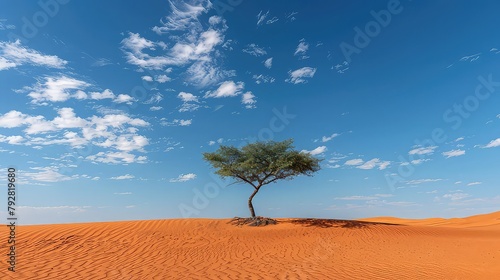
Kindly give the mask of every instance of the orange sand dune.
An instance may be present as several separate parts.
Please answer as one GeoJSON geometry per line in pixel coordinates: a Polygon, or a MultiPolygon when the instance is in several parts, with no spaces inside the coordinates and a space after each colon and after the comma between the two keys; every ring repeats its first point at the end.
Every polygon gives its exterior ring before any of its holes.
{"type": "Polygon", "coordinates": [[[441,218],[419,219],[404,219],[392,217],[377,217],[365,219],[361,219],[364,221],[394,223],[409,225],[436,226],[448,227],[463,228],[470,228],[491,230],[495,228],[500,230],[500,211],[492,213],[477,215],[464,218],[457,218],[445,219],[441,218]]]}
{"type": "MultiPolygon", "coordinates": [[[[500,229],[498,225],[499,212],[464,219],[419,221],[412,225],[396,225],[371,222],[305,219],[280,219],[278,224],[261,227],[237,226],[227,223],[231,220],[189,219],[23,226],[17,228],[18,247],[16,273],[7,271],[6,255],[2,253],[0,279],[210,279],[499,279],[500,271],[500,229]],[[437,227],[435,221],[444,225],[437,227]]],[[[8,236],[7,227],[0,228],[0,236],[8,236]]],[[[409,220],[393,220],[389,222],[412,224],[409,220]]],[[[7,245],[5,241],[0,246],[2,252],[7,252],[7,245]]]]}

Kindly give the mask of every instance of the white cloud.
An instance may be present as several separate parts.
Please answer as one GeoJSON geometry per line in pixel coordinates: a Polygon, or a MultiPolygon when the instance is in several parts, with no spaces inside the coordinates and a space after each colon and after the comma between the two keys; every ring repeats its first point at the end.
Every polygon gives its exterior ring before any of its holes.
{"type": "Polygon", "coordinates": [[[264,61],[264,66],[269,69],[272,67],[273,59],[273,57],[269,58],[264,61]]]}
{"type": "Polygon", "coordinates": [[[349,196],[345,197],[337,197],[334,199],[339,200],[372,200],[377,199],[377,197],[369,196],[349,196]]]}
{"type": "MultiPolygon", "coordinates": [[[[144,69],[162,70],[169,66],[179,67],[184,72],[179,76],[184,78],[188,84],[203,88],[215,84],[229,77],[235,76],[235,71],[222,69],[220,61],[224,58],[224,53],[216,48],[227,49],[228,41],[224,42],[224,34],[227,29],[226,21],[220,16],[211,16],[208,20],[208,24],[203,24],[199,21],[199,17],[210,9],[212,5],[209,0],[192,0],[184,1],[176,0],[170,2],[172,11],[162,22],[161,26],[156,26],[152,29],[159,34],[172,32],[168,40],[174,42],[169,44],[149,40],[136,33],[130,33],[121,42],[122,48],[128,63],[144,69]]],[[[165,75],[160,75],[153,78],[158,82],[164,83],[172,79],[165,75]]],[[[165,71],[169,73],[174,69],[170,67],[165,71]]]]}
{"type": "MultiPolygon", "coordinates": [[[[199,16],[207,12],[212,6],[211,2],[207,0],[197,0],[177,1],[169,1],[171,13],[163,20],[161,22],[163,26],[156,26],[151,29],[159,34],[168,33],[166,32],[174,31],[197,30],[201,28],[201,24],[198,19],[199,16]]],[[[211,17],[209,22],[212,24],[215,24],[214,19],[211,17]]]]}
{"type": "Polygon", "coordinates": [[[247,45],[245,49],[243,49],[243,53],[244,52],[257,57],[267,54],[267,53],[264,49],[253,43],[248,45],[247,45]]]}
{"type": "Polygon", "coordinates": [[[244,104],[247,109],[251,109],[257,107],[254,105],[257,101],[255,99],[255,95],[251,94],[253,93],[249,91],[242,95],[242,104],[244,104]]]}
{"type": "Polygon", "coordinates": [[[407,184],[412,185],[423,184],[421,183],[438,182],[444,180],[442,179],[419,179],[415,180],[411,180],[406,182],[407,184]]]}
{"type": "Polygon", "coordinates": [[[455,139],[455,142],[457,142],[461,141],[465,139],[464,137],[457,137],[459,138],[455,139]]]}
{"type": "Polygon", "coordinates": [[[42,116],[30,116],[14,110],[0,116],[0,127],[10,128],[17,127],[25,127],[24,131],[26,135],[23,139],[16,137],[4,138],[0,136],[0,142],[8,142],[12,144],[21,144],[39,147],[50,145],[68,145],[74,148],[82,147],[88,144],[109,149],[119,151],[115,154],[100,154],[88,157],[89,160],[100,162],[119,162],[112,158],[121,158],[125,162],[144,161],[145,157],[137,157],[125,153],[136,151],[144,152],[144,147],[149,144],[149,140],[145,137],[137,134],[138,127],[144,127],[150,124],[141,119],[135,118],[131,118],[123,114],[109,114],[102,117],[93,116],[86,119],[81,118],[76,115],[73,108],[62,108],[57,111],[59,116],[51,120],[47,120],[42,116]],[[54,132],[49,135],[46,132],[54,132]],[[38,134],[41,136],[33,136],[38,134]]]}
{"type": "Polygon", "coordinates": [[[268,11],[265,13],[264,14],[262,10],[261,10],[257,16],[257,26],[262,25],[267,17],[269,16],[269,11],[268,11]]]}
{"type": "Polygon", "coordinates": [[[150,76],[142,76],[141,79],[148,82],[152,82],[153,80],[154,79],[150,76]]]}
{"type": "Polygon", "coordinates": [[[266,25],[272,24],[278,21],[279,20],[275,15],[273,18],[266,20],[269,16],[269,11],[268,11],[265,13],[264,14],[261,10],[257,16],[257,26],[259,26],[265,23],[266,25]]]}
{"type": "Polygon", "coordinates": [[[95,162],[103,163],[120,164],[141,163],[145,163],[145,162],[147,158],[146,156],[137,156],[133,154],[126,152],[100,152],[94,155],[87,156],[86,159],[95,162]]]}
{"type": "Polygon", "coordinates": [[[8,144],[15,145],[19,145],[25,140],[23,136],[18,135],[14,136],[5,136],[0,134],[0,142],[7,142],[8,144]]]}
{"type": "Polygon", "coordinates": [[[62,108],[58,110],[59,117],[55,117],[52,122],[55,126],[56,127],[61,129],[66,128],[80,128],[85,126],[89,123],[87,121],[79,117],[77,117],[75,113],[73,108],[62,108]]]}
{"type": "Polygon", "coordinates": [[[160,106],[152,106],[151,108],[150,106],[150,111],[158,111],[164,108],[160,106]]]}
{"type": "Polygon", "coordinates": [[[184,65],[190,62],[208,61],[211,59],[209,55],[214,51],[215,47],[223,42],[223,36],[219,30],[210,29],[199,34],[192,34],[181,40],[177,41],[175,45],[171,49],[167,50],[165,55],[155,56],[150,55],[144,52],[144,48],[154,52],[156,46],[161,46],[161,44],[150,41],[135,33],[129,33],[129,36],[121,41],[128,63],[147,69],[160,70],[169,65],[180,66],[184,65]]]}
{"type": "Polygon", "coordinates": [[[155,77],[155,80],[160,83],[163,83],[171,81],[171,78],[166,75],[159,75],[155,77]]]}
{"type": "Polygon", "coordinates": [[[58,182],[72,180],[73,178],[62,174],[58,172],[59,171],[55,168],[47,167],[49,168],[39,168],[40,172],[24,172],[23,175],[27,177],[29,179],[34,181],[49,182],[58,182]]]}
{"type": "Polygon", "coordinates": [[[482,182],[470,182],[472,183],[468,183],[467,186],[471,186],[478,185],[482,184],[482,182]]]}
{"type": "Polygon", "coordinates": [[[267,23],[268,25],[276,22],[280,19],[276,17],[276,16],[274,17],[273,18],[266,21],[266,25],[267,23]]]}
{"type": "Polygon", "coordinates": [[[90,85],[86,82],[65,76],[60,76],[58,77],[46,77],[44,82],[38,81],[34,86],[25,88],[20,91],[30,91],[28,96],[32,98],[32,104],[41,104],[45,105],[47,101],[54,102],[62,102],[66,101],[72,97],[72,93],[76,94],[90,85]]]}
{"type": "Polygon", "coordinates": [[[257,84],[266,83],[273,83],[275,80],[275,78],[265,75],[261,74],[259,75],[253,75],[252,79],[253,78],[257,84]]]}
{"type": "Polygon", "coordinates": [[[11,24],[6,24],[2,23],[7,21],[7,19],[6,19],[0,19],[0,30],[11,30],[16,28],[16,26],[11,24]]]}
{"type": "Polygon", "coordinates": [[[134,175],[126,174],[127,175],[123,175],[115,177],[111,177],[110,179],[117,180],[123,180],[132,179],[136,177],[134,175]]]}
{"type": "Polygon", "coordinates": [[[198,96],[192,95],[194,94],[184,92],[180,92],[177,97],[183,101],[183,103],[180,107],[179,112],[188,112],[197,110],[201,106],[195,103],[199,103],[199,99],[198,96]]]}
{"type": "Polygon", "coordinates": [[[352,160],[348,160],[343,164],[346,165],[351,166],[355,166],[363,164],[364,161],[361,159],[350,159],[352,160]]]}
{"type": "Polygon", "coordinates": [[[339,200],[376,200],[382,198],[391,197],[395,196],[392,194],[376,194],[372,196],[356,196],[358,195],[353,196],[341,197],[337,197],[334,199],[339,200]]]}
{"type": "Polygon", "coordinates": [[[144,104],[151,104],[155,103],[157,104],[163,100],[163,95],[159,93],[155,93],[154,95],[150,97],[147,101],[144,102],[144,104]]]}
{"type": "Polygon", "coordinates": [[[452,201],[459,200],[469,197],[471,195],[461,192],[455,192],[457,193],[447,194],[443,195],[443,198],[446,198],[452,200],[452,201]]]}
{"type": "Polygon", "coordinates": [[[305,43],[305,39],[301,39],[298,46],[297,45],[296,52],[295,50],[294,56],[301,55],[305,55],[309,48],[309,45],[306,41],[305,43]]]}
{"type": "Polygon", "coordinates": [[[188,120],[179,120],[179,125],[182,126],[188,126],[192,124],[192,120],[190,119],[188,120]]]}
{"type": "Polygon", "coordinates": [[[409,154],[412,155],[420,155],[433,154],[435,149],[438,147],[436,146],[429,146],[427,147],[421,147],[415,148],[409,151],[409,154]]]}
{"type": "Polygon", "coordinates": [[[211,25],[215,25],[219,24],[223,22],[223,19],[219,16],[211,16],[209,19],[209,24],[211,25]]]}
{"type": "Polygon", "coordinates": [[[289,71],[289,79],[284,80],[290,83],[297,84],[301,83],[305,83],[308,81],[304,78],[312,78],[316,72],[316,68],[306,67],[304,67],[293,71],[289,71]]]}
{"type": "Polygon", "coordinates": [[[383,170],[387,168],[390,164],[390,161],[383,161],[378,164],[378,168],[379,170],[383,170]]]}
{"type": "Polygon", "coordinates": [[[188,77],[188,81],[199,87],[206,87],[217,83],[224,79],[229,77],[236,76],[236,72],[233,70],[224,70],[219,67],[214,59],[208,57],[204,60],[197,61],[190,66],[187,70],[188,77]]]}
{"type": "Polygon", "coordinates": [[[180,106],[179,111],[180,112],[190,112],[195,111],[201,107],[200,105],[193,103],[184,103],[180,106]]]}
{"type": "Polygon", "coordinates": [[[111,90],[107,89],[102,92],[92,92],[90,93],[91,99],[97,100],[110,99],[114,99],[115,97],[114,93],[111,90]]]}
{"type": "Polygon", "coordinates": [[[123,192],[119,193],[112,193],[115,195],[130,195],[133,193],[131,192],[123,192]]]}
{"type": "Polygon", "coordinates": [[[322,154],[328,150],[326,146],[320,146],[310,151],[304,150],[300,151],[303,153],[308,153],[312,155],[317,155],[322,154]]]}
{"type": "Polygon", "coordinates": [[[112,101],[116,103],[120,103],[133,104],[131,103],[137,100],[126,94],[120,94],[112,101]]]}
{"type": "Polygon", "coordinates": [[[215,98],[228,97],[232,97],[236,96],[240,94],[244,87],[244,83],[243,82],[239,82],[235,83],[234,81],[226,81],[221,84],[218,89],[214,91],[210,91],[205,94],[204,98],[215,98]]]}
{"type": "Polygon", "coordinates": [[[26,117],[28,117],[26,115],[20,112],[15,110],[11,110],[0,117],[0,127],[9,128],[18,127],[26,123],[27,123],[26,117]]]}
{"type": "Polygon", "coordinates": [[[197,176],[197,175],[193,173],[190,173],[186,174],[182,174],[175,178],[170,179],[170,182],[184,182],[195,179],[197,176]]]}
{"type": "Polygon", "coordinates": [[[500,145],[500,138],[498,138],[496,139],[491,141],[485,146],[482,148],[488,148],[499,147],[500,145]]]}
{"type": "Polygon", "coordinates": [[[327,142],[340,135],[340,134],[335,133],[329,136],[323,136],[322,138],[322,142],[327,142]]]}
{"type": "Polygon", "coordinates": [[[45,55],[35,50],[27,48],[22,46],[19,40],[15,42],[0,42],[0,70],[5,70],[9,68],[19,66],[25,64],[29,64],[39,66],[44,66],[54,68],[64,68],[68,62],[54,55],[45,55]]]}
{"type": "Polygon", "coordinates": [[[445,152],[444,152],[441,154],[447,158],[461,156],[465,154],[465,150],[461,150],[457,149],[458,150],[453,150],[445,152]]]}
{"type": "Polygon", "coordinates": [[[187,120],[179,119],[175,119],[171,122],[169,122],[165,119],[163,118],[160,123],[161,125],[166,126],[188,126],[192,124],[192,119],[187,120]]]}
{"type": "Polygon", "coordinates": [[[415,159],[417,160],[413,160],[412,159],[411,164],[416,165],[420,164],[424,162],[430,161],[432,159],[415,159]]]}
{"type": "Polygon", "coordinates": [[[286,15],[286,17],[288,20],[288,21],[292,22],[296,20],[295,14],[296,15],[299,13],[297,12],[291,12],[291,13],[286,15]]]}
{"type": "Polygon", "coordinates": [[[149,140],[145,137],[141,135],[128,134],[124,134],[116,137],[111,138],[107,138],[104,142],[94,142],[95,145],[107,148],[111,147],[121,151],[129,152],[134,150],[143,151],[143,148],[149,144],[149,140]]]}
{"type": "Polygon", "coordinates": [[[181,91],[178,95],[178,99],[179,98],[184,102],[199,102],[198,99],[198,97],[190,93],[182,92],[181,91]]]}
{"type": "Polygon", "coordinates": [[[17,65],[16,63],[9,61],[2,57],[0,57],[0,71],[9,69],[10,68],[16,67],[17,65]]]}
{"type": "Polygon", "coordinates": [[[460,61],[467,61],[471,62],[475,61],[480,58],[481,53],[476,53],[478,54],[474,54],[469,56],[465,56],[460,59],[460,61]]]}
{"type": "Polygon", "coordinates": [[[390,162],[388,161],[381,161],[380,159],[376,158],[375,158],[368,161],[367,161],[361,165],[358,165],[356,168],[368,170],[373,168],[378,167],[379,170],[383,170],[387,168],[389,166],[390,162]]]}

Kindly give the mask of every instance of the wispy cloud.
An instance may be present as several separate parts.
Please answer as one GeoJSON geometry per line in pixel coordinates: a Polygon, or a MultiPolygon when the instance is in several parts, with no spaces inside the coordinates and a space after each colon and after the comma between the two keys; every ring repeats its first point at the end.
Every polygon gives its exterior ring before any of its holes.
{"type": "Polygon", "coordinates": [[[372,169],[376,167],[378,167],[379,170],[383,170],[387,168],[390,164],[390,162],[388,161],[382,161],[378,158],[374,158],[360,165],[355,168],[364,169],[368,169],[366,170],[372,169]]]}
{"type": "Polygon", "coordinates": [[[5,24],[6,21],[7,23],[7,19],[0,19],[0,30],[11,30],[16,29],[16,26],[12,24],[5,24]]]}
{"type": "Polygon", "coordinates": [[[355,196],[337,197],[334,199],[338,200],[376,200],[382,198],[391,197],[395,196],[392,194],[376,194],[372,196],[355,196]]]}
{"type": "Polygon", "coordinates": [[[159,34],[167,33],[171,31],[185,31],[191,29],[201,29],[201,24],[198,19],[199,16],[207,12],[212,7],[212,3],[207,0],[185,0],[181,1],[179,0],[175,1],[168,1],[170,6],[170,10],[171,12],[168,16],[161,20],[162,25],[153,27],[152,30],[159,34]]]}
{"type": "Polygon", "coordinates": [[[135,178],[135,176],[130,174],[125,174],[127,175],[115,176],[117,177],[112,177],[109,179],[116,180],[124,180],[131,179],[135,178]]]}
{"type": "Polygon", "coordinates": [[[481,53],[476,53],[478,54],[468,55],[470,56],[465,56],[460,59],[460,61],[465,61],[472,62],[478,60],[480,57],[481,53]]]}
{"type": "Polygon", "coordinates": [[[255,96],[252,92],[248,91],[242,95],[242,104],[246,105],[245,106],[245,108],[250,109],[256,108],[255,104],[257,101],[255,100],[255,96]]]}
{"type": "Polygon", "coordinates": [[[197,177],[197,175],[193,173],[189,173],[187,174],[182,174],[177,177],[178,178],[173,178],[168,181],[172,182],[184,182],[188,181],[193,180],[197,177]]]}
{"type": "Polygon", "coordinates": [[[461,150],[457,149],[456,150],[446,151],[448,152],[444,152],[441,154],[447,158],[460,156],[465,155],[465,150],[461,150]]]}
{"type": "Polygon", "coordinates": [[[258,57],[267,54],[267,53],[264,49],[253,43],[248,45],[242,51],[249,54],[258,57]]]}
{"type": "Polygon", "coordinates": [[[294,54],[294,56],[299,56],[302,58],[300,59],[305,59],[309,58],[306,54],[309,48],[309,44],[306,42],[304,38],[302,39],[301,39],[298,45],[294,54]]]}
{"type": "Polygon", "coordinates": [[[273,83],[275,82],[275,78],[261,74],[259,75],[253,75],[252,77],[255,81],[256,84],[269,83],[273,83]]]}
{"type": "Polygon", "coordinates": [[[497,138],[497,139],[491,141],[486,145],[482,147],[484,148],[490,148],[499,147],[500,145],[500,138],[497,138]]]}
{"type": "Polygon", "coordinates": [[[292,12],[286,15],[287,21],[292,22],[296,20],[295,14],[296,15],[299,13],[297,12],[292,12]]]}
{"type": "Polygon", "coordinates": [[[220,84],[220,86],[214,91],[209,91],[205,94],[204,98],[216,98],[229,97],[233,97],[239,95],[242,91],[244,87],[244,83],[242,82],[227,81],[220,84]]]}
{"type": "Polygon", "coordinates": [[[15,67],[20,66],[24,64],[28,64],[38,66],[42,66],[54,68],[64,68],[68,62],[54,55],[45,55],[35,50],[25,47],[21,45],[20,40],[15,42],[0,42],[0,71],[15,67]]]}
{"type": "Polygon", "coordinates": [[[424,183],[437,182],[444,180],[442,179],[415,179],[417,180],[412,180],[405,182],[410,185],[415,185],[424,183]]]}
{"type": "Polygon", "coordinates": [[[343,164],[346,165],[351,166],[355,166],[363,164],[365,162],[361,159],[350,159],[352,160],[348,160],[343,164]]]}
{"type": "Polygon", "coordinates": [[[378,167],[379,170],[383,170],[387,168],[390,164],[390,161],[382,161],[378,158],[374,158],[370,160],[365,162],[362,159],[358,158],[359,159],[355,159],[347,160],[344,164],[344,165],[349,166],[354,166],[359,169],[370,170],[378,167]]]}
{"type": "Polygon", "coordinates": [[[335,133],[329,136],[323,136],[322,138],[322,142],[327,142],[333,139],[334,138],[339,136],[341,134],[335,133]]]}
{"type": "Polygon", "coordinates": [[[461,192],[454,192],[456,193],[452,193],[443,195],[443,198],[449,199],[453,201],[460,200],[461,200],[470,196],[471,195],[461,192]]]}
{"type": "Polygon", "coordinates": [[[192,124],[192,119],[185,120],[183,119],[174,119],[174,120],[169,122],[166,118],[162,118],[160,124],[164,126],[188,126],[192,124]]]}
{"type": "Polygon", "coordinates": [[[271,57],[267,59],[264,61],[264,66],[269,69],[272,67],[273,59],[273,57],[271,57]]]}
{"type": "Polygon", "coordinates": [[[261,10],[257,16],[257,26],[263,25],[264,23],[270,25],[268,24],[272,24],[278,21],[279,19],[275,16],[269,19],[266,19],[270,16],[269,15],[270,12],[268,11],[265,13],[261,10]]]}
{"type": "Polygon", "coordinates": [[[317,155],[322,154],[328,150],[326,146],[320,146],[310,151],[306,150],[302,150],[301,152],[304,153],[308,153],[312,155],[317,155]]]}
{"type": "Polygon", "coordinates": [[[222,57],[221,50],[224,44],[224,32],[228,29],[224,19],[218,16],[213,16],[208,19],[208,26],[199,22],[199,16],[208,11],[212,5],[209,1],[192,0],[190,1],[170,1],[172,13],[162,21],[162,26],[156,26],[152,29],[159,34],[174,32],[174,44],[168,45],[163,41],[155,42],[147,39],[136,33],[130,33],[121,42],[122,48],[128,63],[143,69],[165,71],[165,73],[155,76],[155,80],[160,83],[168,82],[172,79],[166,75],[172,71],[172,67],[176,67],[183,71],[185,81],[198,87],[206,87],[217,83],[224,79],[235,75],[235,71],[222,69],[219,62],[222,57]]]}
{"type": "Polygon", "coordinates": [[[306,83],[308,82],[305,78],[313,78],[316,72],[316,68],[308,67],[304,67],[293,71],[289,71],[289,78],[284,81],[295,84],[306,83]]]}
{"type": "Polygon", "coordinates": [[[427,147],[421,147],[415,148],[409,151],[408,154],[413,155],[422,155],[433,154],[437,146],[429,146],[427,147]]]}
{"type": "MultiPolygon", "coordinates": [[[[101,117],[95,116],[84,119],[77,116],[73,108],[65,108],[57,109],[58,115],[51,120],[41,116],[33,116],[14,110],[0,116],[0,127],[9,128],[25,128],[22,144],[32,146],[68,145],[74,148],[79,148],[89,145],[108,149],[108,153],[101,152],[96,155],[89,155],[86,159],[93,161],[117,163],[111,158],[118,158],[123,159],[127,163],[138,161],[143,161],[147,158],[144,156],[137,157],[129,152],[136,151],[144,152],[143,148],[149,144],[148,138],[138,134],[137,135],[138,127],[144,127],[149,126],[149,123],[139,118],[131,118],[124,114],[108,114],[101,117]],[[50,136],[46,132],[51,132],[50,136]]],[[[21,139],[5,139],[8,141],[16,141],[18,144],[21,139]]]]}

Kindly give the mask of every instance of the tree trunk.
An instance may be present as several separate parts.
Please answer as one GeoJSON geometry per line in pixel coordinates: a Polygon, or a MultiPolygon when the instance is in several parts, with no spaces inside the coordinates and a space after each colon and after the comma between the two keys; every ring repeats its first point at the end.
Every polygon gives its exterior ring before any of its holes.
{"type": "Polygon", "coordinates": [[[250,208],[251,217],[254,218],[256,217],[254,209],[252,204],[252,200],[255,195],[256,195],[259,189],[260,188],[256,188],[255,190],[249,198],[248,202],[249,210],[250,208]]]}

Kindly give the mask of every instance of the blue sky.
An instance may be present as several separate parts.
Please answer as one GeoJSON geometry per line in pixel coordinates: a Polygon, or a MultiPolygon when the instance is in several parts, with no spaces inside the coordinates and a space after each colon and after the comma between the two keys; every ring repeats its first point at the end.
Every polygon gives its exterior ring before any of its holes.
{"type": "MultiPolygon", "coordinates": [[[[256,1],[241,0],[187,1],[84,1],[54,0],[37,2],[1,2],[0,7],[0,89],[3,99],[0,108],[0,167],[6,175],[8,166],[18,169],[18,222],[26,224],[196,217],[221,218],[249,215],[246,202],[253,188],[214,177],[212,168],[202,160],[202,153],[215,151],[220,145],[240,146],[258,140],[283,140],[293,137],[295,148],[322,158],[321,169],[314,177],[302,177],[265,186],[253,200],[258,215],[277,217],[357,218],[374,216],[427,217],[454,217],[497,211],[500,203],[498,161],[500,154],[500,39],[497,35],[499,2],[493,1],[470,2],[422,1],[256,1]]],[[[6,193],[0,192],[0,201],[6,201],[6,193]]]]}

